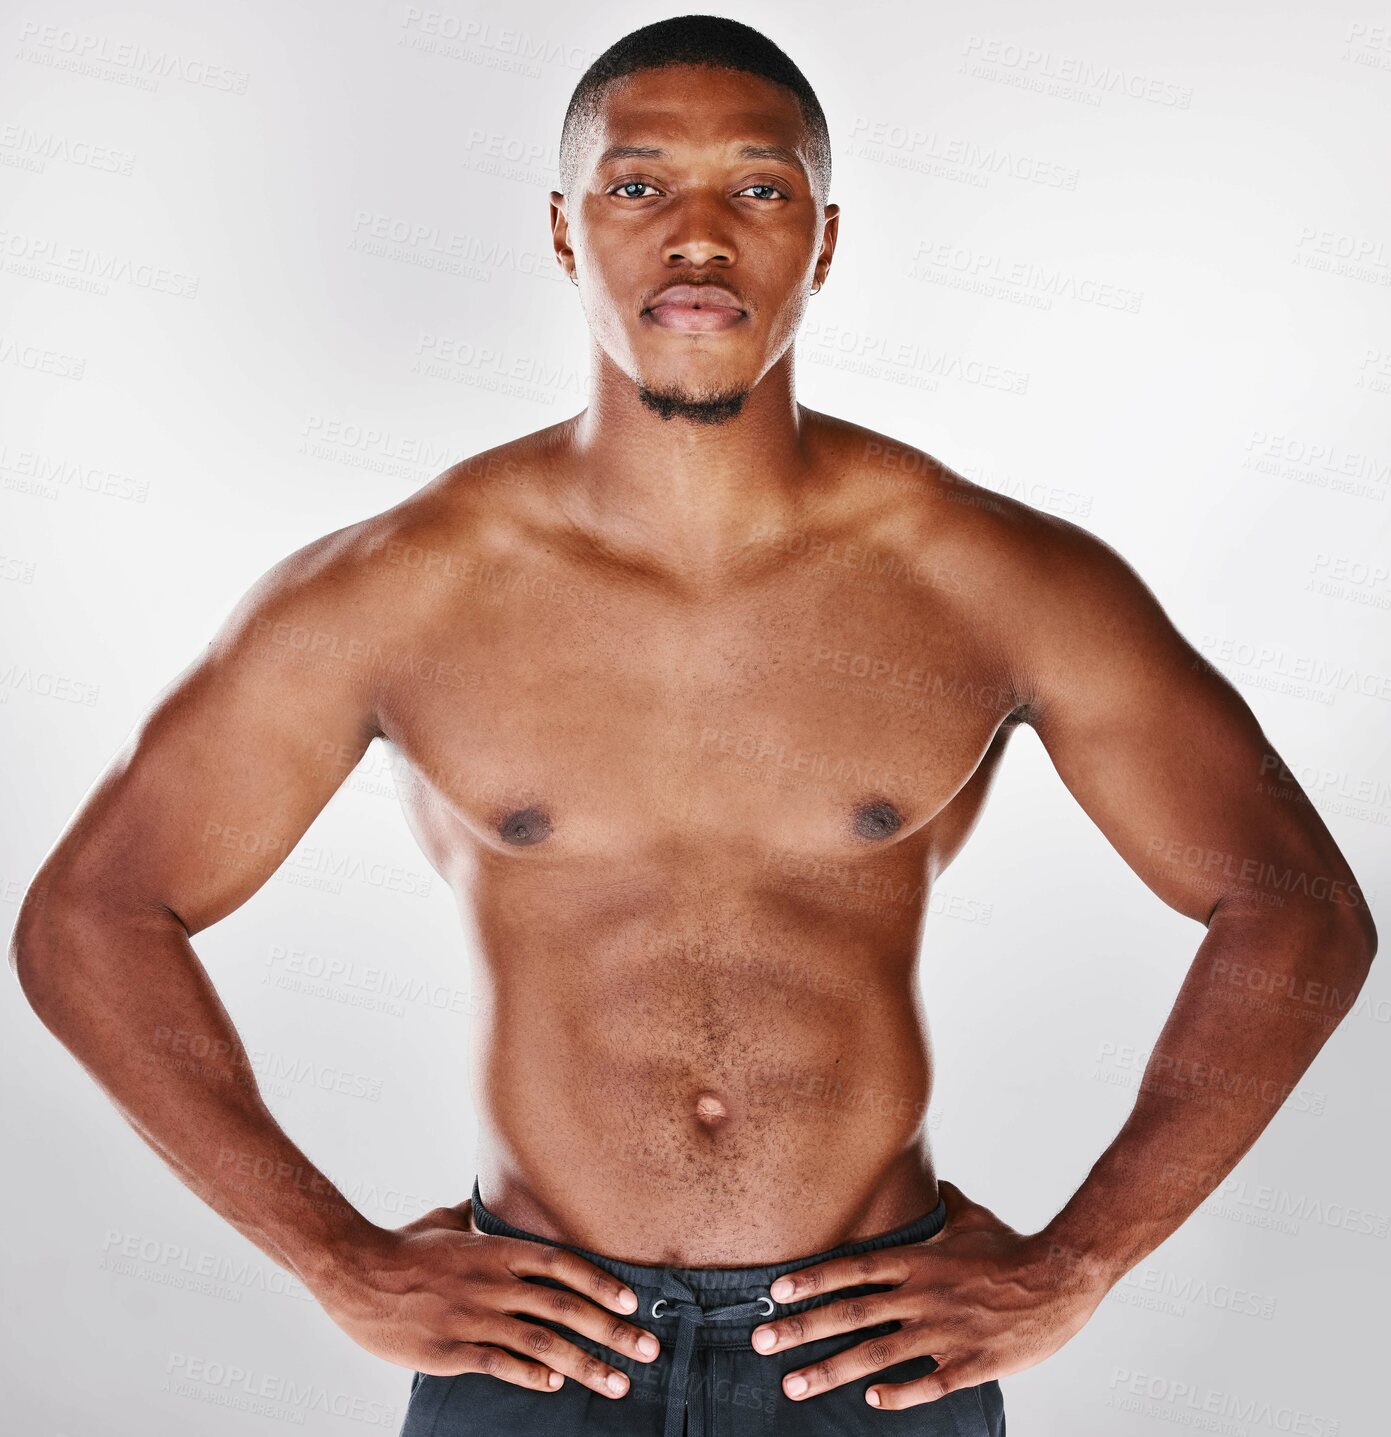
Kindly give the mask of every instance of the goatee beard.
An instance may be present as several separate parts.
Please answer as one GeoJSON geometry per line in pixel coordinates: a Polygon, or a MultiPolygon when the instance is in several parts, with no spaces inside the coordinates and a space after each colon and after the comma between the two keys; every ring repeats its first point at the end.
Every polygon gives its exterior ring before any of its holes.
{"type": "Polygon", "coordinates": [[[736,418],[741,412],[750,391],[746,389],[732,391],[706,398],[697,398],[680,389],[655,390],[639,384],[637,390],[640,401],[663,420],[682,418],[698,424],[720,424],[736,418]]]}

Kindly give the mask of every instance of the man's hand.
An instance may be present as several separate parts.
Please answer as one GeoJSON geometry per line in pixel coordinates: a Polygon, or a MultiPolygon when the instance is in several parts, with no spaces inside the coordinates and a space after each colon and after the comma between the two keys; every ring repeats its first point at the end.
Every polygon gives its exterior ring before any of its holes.
{"type": "Polygon", "coordinates": [[[661,1349],[656,1337],[614,1315],[636,1310],[637,1296],[611,1274],[564,1248],[471,1231],[468,1199],[456,1207],[440,1207],[397,1229],[382,1229],[344,1255],[338,1277],[318,1284],[314,1295],[334,1322],[363,1348],[390,1361],[438,1376],[481,1372],[541,1393],[559,1388],[566,1374],[611,1399],[626,1394],[628,1377],[547,1328],[512,1315],[527,1314],[555,1322],[642,1363],[653,1361],[661,1349]],[[532,1275],[563,1281],[564,1289],[523,1280],[532,1275]]]}
{"type": "Polygon", "coordinates": [[[946,1227],[931,1239],[828,1260],[781,1278],[770,1290],[775,1301],[793,1302],[864,1284],[893,1284],[892,1290],[829,1303],[756,1328],[752,1335],[755,1348],[764,1353],[783,1351],[805,1343],[894,1320],[902,1324],[897,1331],[865,1341],[811,1367],[788,1373],[782,1385],[789,1398],[805,1399],[914,1357],[929,1355],[939,1364],[932,1374],[912,1381],[869,1388],[866,1400],[885,1409],[902,1409],[1033,1366],[1053,1354],[1083,1327],[1108,1290],[1089,1264],[1063,1260],[1041,1235],[1022,1235],[946,1181],[938,1182],[948,1207],[946,1227]]]}

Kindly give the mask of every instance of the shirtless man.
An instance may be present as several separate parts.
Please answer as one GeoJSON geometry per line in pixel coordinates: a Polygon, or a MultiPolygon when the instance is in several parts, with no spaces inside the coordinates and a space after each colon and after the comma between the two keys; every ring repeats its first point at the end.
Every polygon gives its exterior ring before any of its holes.
{"type": "Polygon", "coordinates": [[[1375,950],[1375,930],[1352,874],[1313,806],[1268,782],[1280,762],[1242,698],[1177,633],[1148,589],[1114,551],[1076,526],[975,487],[920,451],[795,401],[792,341],[810,296],[827,281],[837,232],[823,114],[799,70],[765,38],[729,20],[685,16],[626,36],[581,81],[567,121],[551,214],[555,255],[578,289],[594,342],[590,403],[577,416],[458,464],[394,507],[304,546],[257,581],[211,643],[162,693],[56,844],[27,892],[10,957],[32,1007],[185,1183],[313,1292],[334,1322],[369,1352],[414,1370],[407,1434],[907,1432],[1002,1437],[1000,1378],[1042,1361],[1079,1331],[1113,1283],[1182,1224],[1254,1142],[1357,995],[1375,950]],[[933,1074],[915,968],[928,890],[971,832],[1011,734],[1032,725],[1070,792],[1159,899],[1207,927],[1129,1119],[1058,1216],[1037,1233],[1018,1232],[935,1172],[923,1123],[933,1074]],[[272,1120],[190,939],[252,898],[376,738],[400,754],[409,822],[429,860],[453,888],[478,947],[473,1089],[483,1133],[473,1197],[389,1230],[357,1213],[272,1120]],[[171,1031],[215,1040],[200,1066],[165,1063],[171,1031]]]}

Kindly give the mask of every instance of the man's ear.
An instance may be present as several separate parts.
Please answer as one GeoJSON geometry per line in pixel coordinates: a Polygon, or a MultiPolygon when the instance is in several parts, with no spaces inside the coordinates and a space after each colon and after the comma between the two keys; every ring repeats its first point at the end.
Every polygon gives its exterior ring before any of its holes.
{"type": "Polygon", "coordinates": [[[574,281],[574,254],[568,242],[568,222],[565,212],[566,199],[562,192],[552,190],[550,194],[550,219],[553,246],[558,261],[569,277],[574,281]]]}
{"type": "Polygon", "coordinates": [[[829,202],[825,208],[825,218],[821,248],[818,255],[813,275],[814,287],[818,289],[823,286],[828,274],[838,235],[839,205],[829,202]]]}

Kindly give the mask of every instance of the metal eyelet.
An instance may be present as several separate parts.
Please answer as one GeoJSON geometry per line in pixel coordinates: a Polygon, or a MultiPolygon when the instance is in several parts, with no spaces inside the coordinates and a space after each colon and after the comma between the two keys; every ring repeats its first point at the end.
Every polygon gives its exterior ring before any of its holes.
{"type": "Polygon", "coordinates": [[[771,1315],[775,1309],[776,1305],[769,1295],[758,1299],[767,1304],[766,1310],[764,1315],[771,1315]]]}
{"type": "Polygon", "coordinates": [[[661,1315],[659,1309],[668,1301],[664,1298],[658,1298],[651,1306],[650,1314],[653,1318],[657,1318],[661,1315]]]}

